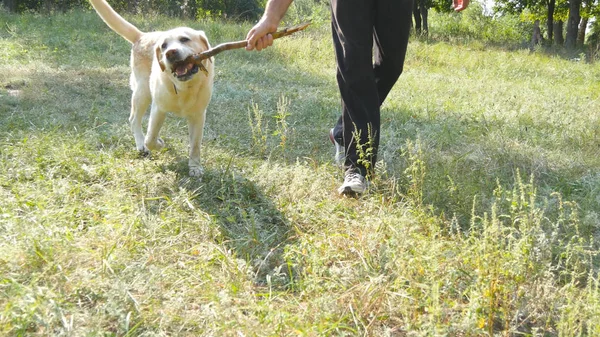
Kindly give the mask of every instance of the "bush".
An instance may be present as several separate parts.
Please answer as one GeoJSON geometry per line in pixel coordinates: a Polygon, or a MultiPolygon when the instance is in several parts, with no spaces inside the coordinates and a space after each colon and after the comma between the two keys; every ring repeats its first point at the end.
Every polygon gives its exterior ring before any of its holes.
{"type": "Polygon", "coordinates": [[[466,11],[460,14],[452,14],[433,12],[430,18],[430,35],[435,38],[453,41],[459,39],[463,39],[467,41],[477,40],[484,43],[491,44],[505,45],[506,46],[527,44],[532,27],[531,23],[523,22],[518,16],[509,14],[500,16],[491,16],[485,15],[481,4],[477,2],[473,2],[466,11]]]}
{"type": "Polygon", "coordinates": [[[235,20],[255,20],[259,18],[263,12],[264,5],[264,1],[258,0],[192,0],[187,2],[189,6],[193,6],[193,10],[189,11],[197,14],[197,17],[215,17],[213,16],[228,18],[235,20]]]}
{"type": "Polygon", "coordinates": [[[328,22],[330,18],[329,0],[294,0],[286,15],[285,19],[294,24],[309,21],[316,25],[321,23],[328,22]]]}
{"type": "Polygon", "coordinates": [[[88,2],[85,0],[19,0],[12,3],[7,1],[4,2],[4,5],[8,8],[20,13],[27,11],[32,11],[49,12],[53,10],[56,10],[64,12],[76,8],[81,8],[87,6],[88,2]]]}
{"type": "MultiPolygon", "coordinates": [[[[170,16],[194,19],[205,17],[220,17],[231,18],[235,20],[255,20],[262,14],[265,2],[265,0],[176,0],[172,1],[160,0],[110,0],[109,2],[112,7],[119,12],[140,12],[144,13],[153,12],[164,14],[170,16]]],[[[18,12],[32,11],[49,12],[54,10],[63,12],[77,8],[89,8],[90,6],[87,0],[25,0],[17,1],[13,6],[6,4],[8,8],[18,12]]]]}

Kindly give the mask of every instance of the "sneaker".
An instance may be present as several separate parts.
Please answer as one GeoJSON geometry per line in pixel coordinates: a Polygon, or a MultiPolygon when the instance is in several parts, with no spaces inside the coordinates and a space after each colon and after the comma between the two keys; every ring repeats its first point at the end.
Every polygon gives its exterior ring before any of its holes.
{"type": "Polygon", "coordinates": [[[348,195],[363,194],[367,189],[367,182],[364,176],[359,173],[353,172],[347,172],[345,176],[344,182],[338,190],[339,195],[348,195]]]}
{"type": "Polygon", "coordinates": [[[334,159],[336,164],[341,166],[342,165],[343,165],[345,155],[345,151],[344,146],[339,144],[335,138],[334,135],[334,129],[332,128],[329,133],[329,137],[330,141],[334,144],[336,150],[334,159]]]}

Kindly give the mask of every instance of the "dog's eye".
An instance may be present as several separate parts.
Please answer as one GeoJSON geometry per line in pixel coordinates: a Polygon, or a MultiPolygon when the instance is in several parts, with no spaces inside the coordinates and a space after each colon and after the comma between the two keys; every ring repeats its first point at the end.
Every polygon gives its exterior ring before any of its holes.
{"type": "Polygon", "coordinates": [[[186,37],[181,37],[180,40],[181,43],[185,43],[190,41],[190,39],[186,37]]]}
{"type": "Polygon", "coordinates": [[[167,48],[167,43],[165,42],[161,45],[161,49],[163,49],[163,50],[167,48]]]}

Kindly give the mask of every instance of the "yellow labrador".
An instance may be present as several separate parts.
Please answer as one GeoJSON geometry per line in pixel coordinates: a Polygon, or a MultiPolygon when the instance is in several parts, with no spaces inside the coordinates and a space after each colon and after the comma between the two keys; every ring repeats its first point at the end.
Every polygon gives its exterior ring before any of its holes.
{"type": "Polygon", "coordinates": [[[199,72],[198,65],[184,61],[188,56],[208,50],[210,45],[204,32],[185,27],[181,27],[162,32],[142,32],[124,19],[104,0],[89,0],[96,11],[109,27],[132,44],[130,86],[132,90],[131,109],[129,120],[138,150],[147,153],[151,150],[157,150],[163,147],[164,143],[158,136],[168,111],[187,119],[189,132],[189,176],[200,176],[203,172],[200,162],[200,149],[203,133],[207,106],[211,98],[214,73],[214,62],[212,58],[202,62],[208,73],[199,72]],[[142,128],[142,119],[151,103],[147,133],[145,137],[142,128]]]}

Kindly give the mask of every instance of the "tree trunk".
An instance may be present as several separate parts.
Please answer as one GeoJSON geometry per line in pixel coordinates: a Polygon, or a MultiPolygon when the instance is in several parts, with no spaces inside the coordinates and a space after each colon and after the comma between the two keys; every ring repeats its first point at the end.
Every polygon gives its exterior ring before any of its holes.
{"type": "Polygon", "coordinates": [[[553,42],[553,32],[554,22],[553,17],[555,9],[555,6],[556,0],[550,0],[548,4],[547,19],[547,28],[548,40],[551,45],[553,42]]]}
{"type": "Polygon", "coordinates": [[[531,50],[533,50],[542,42],[540,25],[540,21],[536,20],[534,24],[532,36],[531,41],[531,50]]]}
{"type": "Polygon", "coordinates": [[[3,3],[5,7],[8,11],[12,12],[16,12],[17,8],[17,1],[15,0],[3,0],[3,3]]]}
{"type": "Polygon", "coordinates": [[[569,0],[569,15],[567,25],[567,32],[566,36],[565,45],[567,48],[571,49],[575,48],[578,32],[578,27],[580,20],[580,10],[581,0],[569,0]]]}
{"type": "Polygon", "coordinates": [[[577,45],[579,46],[583,46],[585,42],[586,31],[588,23],[588,18],[582,18],[579,26],[577,40],[577,45]]]}
{"type": "Polygon", "coordinates": [[[555,45],[559,45],[560,46],[564,45],[564,40],[563,31],[564,25],[563,21],[559,20],[554,22],[554,28],[553,26],[554,34],[553,32],[554,37],[554,41],[555,45]]]}

